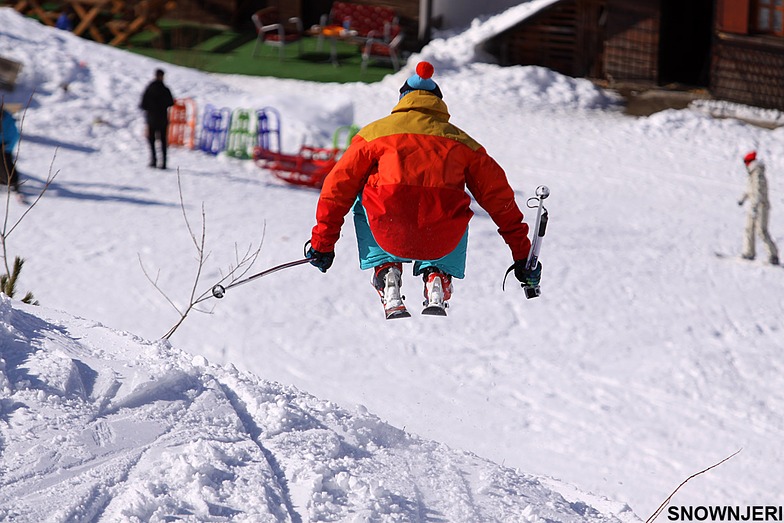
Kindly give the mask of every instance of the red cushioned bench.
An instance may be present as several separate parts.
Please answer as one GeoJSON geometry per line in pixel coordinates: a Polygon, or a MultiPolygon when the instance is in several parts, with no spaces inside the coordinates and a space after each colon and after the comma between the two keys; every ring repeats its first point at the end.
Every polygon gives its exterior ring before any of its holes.
{"type": "Polygon", "coordinates": [[[340,1],[335,1],[329,14],[322,16],[321,23],[322,27],[333,25],[344,26],[355,32],[357,36],[364,39],[373,38],[388,42],[392,40],[400,31],[399,20],[394,10],[386,6],[369,5],[340,1]]]}

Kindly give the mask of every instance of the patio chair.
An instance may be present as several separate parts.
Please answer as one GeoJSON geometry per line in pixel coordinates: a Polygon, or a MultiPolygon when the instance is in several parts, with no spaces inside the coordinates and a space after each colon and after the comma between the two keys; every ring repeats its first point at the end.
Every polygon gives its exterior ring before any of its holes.
{"type": "Polygon", "coordinates": [[[279,59],[283,62],[285,46],[294,43],[298,43],[298,56],[302,54],[302,41],[304,34],[303,25],[301,19],[294,17],[290,18],[287,22],[282,22],[278,9],[274,7],[270,7],[259,10],[251,16],[257,32],[257,37],[252,56],[255,57],[260,43],[272,46],[277,46],[279,49],[279,59]]]}
{"type": "Polygon", "coordinates": [[[400,69],[400,57],[399,50],[404,37],[402,30],[388,42],[382,39],[371,37],[366,41],[362,55],[362,63],[361,67],[362,73],[365,73],[369,60],[376,60],[390,62],[395,72],[400,69]]]}

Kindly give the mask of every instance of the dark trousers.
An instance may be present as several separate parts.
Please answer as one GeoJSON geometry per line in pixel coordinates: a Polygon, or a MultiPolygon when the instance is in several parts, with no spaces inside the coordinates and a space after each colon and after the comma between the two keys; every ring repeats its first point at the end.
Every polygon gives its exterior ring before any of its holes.
{"type": "Polygon", "coordinates": [[[167,167],[167,137],[168,123],[163,124],[151,125],[148,124],[148,142],[150,147],[151,157],[150,166],[154,167],[157,166],[156,141],[160,142],[162,164],[159,166],[164,169],[167,167]]]}
{"type": "Polygon", "coordinates": [[[2,185],[0,191],[9,186],[12,190],[19,191],[19,186],[18,175],[13,157],[10,152],[4,152],[0,158],[0,182],[2,185]]]}

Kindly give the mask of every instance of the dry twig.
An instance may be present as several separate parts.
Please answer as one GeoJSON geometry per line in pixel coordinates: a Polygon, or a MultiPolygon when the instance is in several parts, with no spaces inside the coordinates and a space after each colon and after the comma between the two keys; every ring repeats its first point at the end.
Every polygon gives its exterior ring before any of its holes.
{"type": "MultiPolygon", "coordinates": [[[[9,264],[9,258],[8,238],[41,199],[59,173],[59,171],[54,171],[54,165],[59,148],[55,148],[44,185],[34,200],[27,207],[21,215],[12,223],[10,219],[11,181],[13,173],[16,169],[16,163],[5,167],[7,175],[6,184],[6,203],[0,235],[0,256],[2,256],[5,273],[0,276],[5,283],[0,290],[12,298],[15,291],[15,284],[25,260],[18,256],[14,257],[13,265],[9,264]]],[[[32,98],[32,94],[23,113],[19,131],[20,136],[18,148],[20,151],[24,140],[24,121],[32,98]]],[[[37,304],[32,293],[28,291],[22,301],[26,303],[37,304]]],[[[1,109],[4,101],[0,100],[1,109]]],[[[2,160],[5,161],[5,155],[2,160]]]]}
{"type": "Polygon", "coordinates": [[[661,513],[666,507],[670,501],[681,488],[692,479],[713,469],[724,463],[738,454],[742,449],[739,450],[730,455],[718,462],[698,472],[693,474],[684,480],[664,501],[651,516],[647,519],[645,523],[652,523],[661,513]]]}
{"type": "Polygon", "coordinates": [[[258,248],[254,249],[252,243],[241,258],[235,242],[235,265],[230,265],[226,273],[221,270],[222,277],[216,284],[210,285],[208,289],[198,295],[198,291],[205,265],[210,255],[206,250],[206,213],[203,202],[201,209],[201,230],[199,236],[194,232],[187,214],[182,189],[181,178],[178,169],[178,189],[181,209],[187,230],[197,252],[197,265],[188,300],[188,305],[183,309],[177,306],[174,302],[161,288],[158,283],[160,270],[153,279],[145,268],[140,255],[139,261],[144,274],[154,287],[175,310],[179,314],[179,319],[162,338],[169,339],[185,320],[191,311],[206,313],[211,312],[195,308],[198,304],[212,297],[212,288],[217,284],[232,283],[240,279],[249,271],[256,261],[260,253],[264,236],[263,232],[258,248]]]}

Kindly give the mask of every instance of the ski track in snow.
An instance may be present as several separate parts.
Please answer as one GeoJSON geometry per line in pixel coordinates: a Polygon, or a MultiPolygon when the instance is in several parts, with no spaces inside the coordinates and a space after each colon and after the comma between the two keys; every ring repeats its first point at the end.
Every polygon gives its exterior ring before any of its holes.
{"type": "MultiPolygon", "coordinates": [[[[410,435],[381,421],[363,409],[350,414],[336,405],[226,367],[211,366],[204,359],[179,352],[164,341],[148,342],[127,333],[113,332],[100,324],[35,307],[21,306],[0,297],[0,323],[5,331],[1,381],[10,399],[3,401],[4,471],[0,491],[0,517],[26,521],[197,521],[212,520],[297,522],[359,518],[369,521],[491,521],[521,513],[526,520],[586,521],[585,515],[538,481],[481,459],[410,435]]],[[[618,521],[591,510],[588,521],[618,521]]],[[[614,510],[631,521],[628,509],[616,504],[614,510]]]]}

